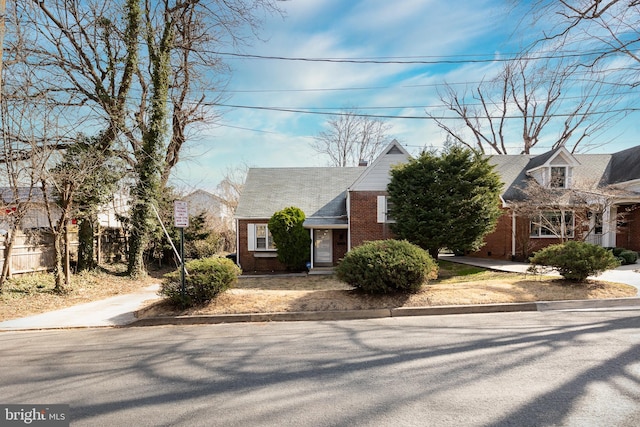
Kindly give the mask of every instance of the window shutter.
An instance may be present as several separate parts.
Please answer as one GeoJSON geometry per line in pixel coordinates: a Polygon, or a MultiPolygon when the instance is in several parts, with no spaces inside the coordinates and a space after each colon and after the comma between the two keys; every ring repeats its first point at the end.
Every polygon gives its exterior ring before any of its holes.
{"type": "Polygon", "coordinates": [[[247,229],[247,235],[248,251],[255,251],[256,234],[255,231],[255,224],[248,224],[247,229]]]}
{"type": "Polygon", "coordinates": [[[386,222],[386,196],[377,196],[377,221],[378,223],[382,223],[386,222]]]}

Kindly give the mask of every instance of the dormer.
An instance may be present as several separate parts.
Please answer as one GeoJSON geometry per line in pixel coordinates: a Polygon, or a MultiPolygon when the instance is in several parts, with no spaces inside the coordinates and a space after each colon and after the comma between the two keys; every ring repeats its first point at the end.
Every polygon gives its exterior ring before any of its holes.
{"type": "Polygon", "coordinates": [[[572,187],[573,168],[580,164],[572,154],[564,147],[560,147],[556,149],[538,156],[532,159],[527,167],[526,174],[534,179],[542,186],[546,188],[567,189],[572,187]]]}

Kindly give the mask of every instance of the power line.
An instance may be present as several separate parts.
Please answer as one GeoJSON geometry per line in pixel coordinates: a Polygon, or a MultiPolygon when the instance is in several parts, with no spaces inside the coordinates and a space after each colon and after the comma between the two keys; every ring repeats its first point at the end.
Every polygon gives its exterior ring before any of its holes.
{"type": "MultiPolygon", "coordinates": [[[[206,105],[238,109],[244,109],[281,112],[307,114],[329,116],[352,116],[370,118],[393,119],[439,120],[461,120],[461,117],[453,116],[439,116],[427,115],[415,116],[372,114],[368,114],[338,111],[315,111],[308,109],[277,107],[255,106],[232,104],[213,103],[206,105]]],[[[603,115],[615,113],[632,112],[640,111],[640,108],[623,108],[619,109],[612,109],[604,111],[588,112],[580,114],[573,113],[559,113],[547,114],[548,117],[560,117],[583,116],[603,115]]],[[[521,119],[522,116],[501,116],[496,117],[478,116],[468,116],[467,119],[521,119]]]]}
{"type": "Polygon", "coordinates": [[[525,61],[547,59],[557,59],[596,56],[603,55],[609,53],[605,51],[580,52],[572,53],[565,53],[557,55],[537,55],[518,57],[519,56],[502,57],[480,58],[483,56],[489,56],[489,54],[467,55],[481,57],[478,59],[434,59],[437,58],[457,58],[465,55],[455,56],[421,56],[399,57],[345,58],[325,58],[275,56],[237,53],[229,52],[217,52],[215,51],[211,54],[249,59],[309,62],[341,63],[364,64],[403,64],[436,65],[480,63],[505,62],[510,62],[516,60],[521,60],[525,61]],[[435,58],[433,59],[417,59],[419,58],[435,58]]]}

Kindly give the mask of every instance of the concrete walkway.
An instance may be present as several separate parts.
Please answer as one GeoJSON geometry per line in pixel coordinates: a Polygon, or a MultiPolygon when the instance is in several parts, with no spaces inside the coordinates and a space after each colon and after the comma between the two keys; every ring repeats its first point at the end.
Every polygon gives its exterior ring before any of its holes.
{"type": "MultiPolygon", "coordinates": [[[[455,306],[366,310],[356,310],[336,312],[268,313],[210,316],[189,316],[158,318],[136,319],[134,312],[144,306],[145,302],[159,298],[157,294],[160,285],[153,285],[138,293],[115,296],[107,299],[74,306],[59,310],[23,318],[0,322],[0,331],[75,328],[111,327],[131,325],[201,324],[243,322],[326,320],[339,320],[424,315],[458,314],[519,311],[570,310],[595,309],[640,309],[640,298],[628,298],[605,300],[541,302],[510,304],[494,304],[470,306],[455,306]]],[[[529,264],[509,261],[458,256],[442,255],[441,259],[502,271],[525,273],[529,264]]],[[[608,271],[597,277],[601,280],[628,284],[640,289],[640,274],[634,270],[640,269],[640,263],[608,271]]]]}
{"type": "Polygon", "coordinates": [[[134,312],[143,306],[144,302],[159,298],[157,294],[160,285],[152,285],[137,293],[119,295],[102,300],[77,305],[54,311],[17,319],[0,322],[0,331],[46,329],[98,327],[111,327],[128,325],[136,320],[134,312]]]}
{"type": "MultiPolygon", "coordinates": [[[[457,256],[444,254],[439,257],[444,260],[476,266],[494,270],[521,273],[526,273],[530,264],[519,262],[513,262],[504,260],[479,258],[463,256],[457,256]]],[[[632,264],[618,267],[617,269],[605,271],[601,275],[590,277],[592,279],[607,281],[626,284],[636,287],[640,294],[640,264],[632,264]]]]}

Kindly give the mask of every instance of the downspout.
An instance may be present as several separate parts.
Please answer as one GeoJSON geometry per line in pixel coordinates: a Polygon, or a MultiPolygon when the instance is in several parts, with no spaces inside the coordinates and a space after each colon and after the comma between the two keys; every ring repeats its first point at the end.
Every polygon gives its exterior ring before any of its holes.
{"type": "Polygon", "coordinates": [[[515,211],[512,210],[512,256],[512,260],[514,260],[516,256],[516,216],[515,211]]]}
{"type": "Polygon", "coordinates": [[[240,233],[239,224],[239,219],[237,218],[235,219],[236,231],[236,262],[238,266],[242,269],[240,261],[240,244],[239,231],[240,233]]]}
{"type": "Polygon", "coordinates": [[[347,251],[348,253],[351,249],[351,231],[350,200],[350,191],[348,188],[347,191],[346,205],[347,215],[347,251]]]}
{"type": "Polygon", "coordinates": [[[311,239],[310,247],[311,245],[310,252],[310,269],[311,271],[314,267],[314,249],[315,229],[311,228],[309,229],[310,233],[311,239]]]}

